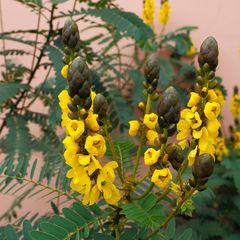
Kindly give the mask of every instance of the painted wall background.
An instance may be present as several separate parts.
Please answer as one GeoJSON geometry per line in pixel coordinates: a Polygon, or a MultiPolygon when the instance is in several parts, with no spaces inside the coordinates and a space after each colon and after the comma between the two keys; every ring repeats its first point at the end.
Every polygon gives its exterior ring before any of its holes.
{"type": "MultiPolygon", "coordinates": [[[[224,128],[227,129],[232,120],[229,109],[229,103],[232,93],[233,85],[239,85],[240,73],[240,56],[237,50],[240,46],[240,30],[238,29],[240,2],[239,0],[181,0],[169,0],[172,9],[168,26],[167,24],[166,32],[171,31],[177,28],[185,26],[197,26],[198,30],[194,31],[192,35],[193,42],[198,49],[205,38],[210,35],[214,36],[218,41],[220,53],[219,62],[219,66],[216,73],[223,78],[223,82],[228,92],[228,96],[223,110],[224,120],[224,128]]],[[[26,29],[35,28],[37,24],[37,17],[21,4],[13,0],[0,0],[2,4],[4,31],[10,31],[16,29],[26,29]]],[[[134,12],[140,16],[142,11],[142,0],[117,0],[116,2],[123,8],[128,11],[134,12]]],[[[45,202],[28,200],[24,204],[22,212],[26,212],[32,209],[36,212],[50,210],[45,202]]],[[[0,195],[0,216],[4,209],[10,206],[14,198],[11,196],[7,196],[0,195]]],[[[158,12],[160,5],[160,0],[155,0],[155,23],[154,28],[157,32],[161,32],[161,27],[158,22],[158,12]]],[[[74,1],[71,0],[64,4],[61,4],[59,10],[72,7],[74,1]]],[[[19,47],[14,42],[6,42],[6,48],[11,47],[19,47]]],[[[18,57],[17,62],[28,62],[28,58],[18,57]]],[[[41,106],[35,105],[40,111],[47,112],[41,106]]],[[[41,72],[37,77],[36,81],[41,81],[41,72]]],[[[0,55],[0,64],[3,64],[3,57],[0,55]]],[[[0,43],[1,49],[2,51],[2,46],[0,43]]],[[[40,158],[42,156],[35,156],[40,158]]],[[[0,158],[2,159],[3,155],[0,158]]]]}

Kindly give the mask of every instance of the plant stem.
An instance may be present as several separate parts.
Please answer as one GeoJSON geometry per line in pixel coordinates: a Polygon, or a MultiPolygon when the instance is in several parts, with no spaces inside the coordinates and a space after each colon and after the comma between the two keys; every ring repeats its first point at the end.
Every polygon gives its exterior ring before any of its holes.
{"type": "Polygon", "coordinates": [[[175,216],[181,207],[185,202],[186,201],[192,196],[195,190],[195,188],[191,188],[193,189],[188,193],[186,197],[181,200],[175,209],[173,209],[165,219],[163,223],[151,233],[144,238],[144,240],[148,240],[149,239],[156,234],[163,228],[166,227],[166,226],[171,219],[175,216]]]}
{"type": "MultiPolygon", "coordinates": [[[[145,137],[145,128],[143,125],[143,129],[141,131],[140,136],[140,140],[138,148],[136,157],[134,170],[133,175],[134,179],[136,176],[139,165],[140,157],[141,157],[143,144],[145,137]]],[[[148,114],[150,112],[151,108],[151,96],[149,93],[147,96],[147,101],[145,110],[145,114],[148,114]]]]}
{"type": "Polygon", "coordinates": [[[154,185],[154,183],[151,183],[148,189],[141,195],[134,198],[130,198],[133,200],[138,200],[143,198],[148,195],[149,192],[153,189],[154,185]]]}
{"type": "Polygon", "coordinates": [[[117,162],[119,167],[117,169],[119,177],[122,183],[124,180],[124,178],[121,173],[122,173],[121,171],[122,167],[120,162],[118,160],[116,152],[113,141],[110,134],[109,135],[108,129],[108,125],[106,119],[104,122],[105,133],[109,143],[111,153],[112,153],[113,160],[117,162]]]}

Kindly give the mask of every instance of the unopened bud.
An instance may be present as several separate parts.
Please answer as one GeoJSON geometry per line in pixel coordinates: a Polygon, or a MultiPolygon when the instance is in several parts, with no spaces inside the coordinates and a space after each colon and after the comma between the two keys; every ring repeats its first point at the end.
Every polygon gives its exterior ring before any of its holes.
{"type": "Polygon", "coordinates": [[[211,70],[215,71],[216,68],[218,64],[218,53],[219,55],[218,49],[218,45],[216,40],[212,37],[207,37],[209,38],[205,39],[200,48],[200,52],[198,58],[198,60],[200,67],[203,67],[206,62],[209,66],[211,70]]]}
{"type": "Polygon", "coordinates": [[[144,69],[144,74],[146,79],[148,83],[152,83],[154,79],[159,79],[159,75],[160,67],[159,62],[156,56],[154,55],[152,55],[148,57],[145,64],[144,69]]]}
{"type": "Polygon", "coordinates": [[[94,100],[93,107],[93,112],[97,114],[98,114],[99,118],[100,119],[101,119],[107,115],[108,104],[106,98],[101,94],[97,94],[94,100]]]}

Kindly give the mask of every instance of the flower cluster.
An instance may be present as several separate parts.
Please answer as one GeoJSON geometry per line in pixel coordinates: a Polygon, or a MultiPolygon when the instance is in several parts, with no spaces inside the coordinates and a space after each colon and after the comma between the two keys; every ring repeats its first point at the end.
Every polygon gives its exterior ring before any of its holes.
{"type": "Polygon", "coordinates": [[[169,19],[169,15],[171,11],[170,5],[168,1],[169,0],[163,0],[162,3],[161,7],[159,11],[159,22],[164,25],[166,25],[168,23],[169,19]]]}
{"type": "Polygon", "coordinates": [[[154,0],[144,0],[143,7],[142,15],[144,23],[145,23],[149,25],[153,24],[154,16],[154,0]]]}
{"type": "MultiPolygon", "coordinates": [[[[217,160],[220,161],[222,160],[223,156],[228,156],[229,152],[227,147],[226,147],[224,138],[219,136],[216,140],[216,148],[215,155],[217,160]]],[[[240,135],[238,136],[240,137],[240,135]]],[[[238,139],[240,140],[240,138],[238,139]]]]}
{"type": "Polygon", "coordinates": [[[68,65],[63,67],[62,71],[62,75],[66,77],[68,81],[69,87],[68,91],[64,89],[58,96],[60,105],[62,112],[62,120],[61,125],[66,128],[66,133],[67,135],[63,141],[65,148],[64,157],[67,163],[71,168],[67,173],[67,177],[72,179],[70,185],[73,190],[82,194],[83,196],[82,202],[85,204],[93,205],[99,198],[101,194],[109,204],[116,204],[120,199],[120,192],[114,184],[114,181],[116,177],[114,171],[118,166],[117,161],[111,161],[103,165],[99,160],[105,155],[106,149],[105,139],[100,133],[102,112],[95,111],[96,106],[98,106],[100,97],[96,93],[91,90],[90,72],[86,63],[82,61],[80,57],[73,58],[68,65]]]}
{"type": "MultiPolygon", "coordinates": [[[[196,92],[191,92],[190,98],[188,102],[187,107],[181,111],[181,119],[177,125],[178,131],[177,138],[180,142],[179,141],[180,146],[184,149],[188,143],[191,149],[191,150],[188,156],[189,164],[191,167],[194,163],[195,159],[197,155],[209,154],[214,158],[215,151],[216,139],[218,135],[218,131],[220,127],[220,123],[218,119],[221,110],[222,104],[222,99],[219,98],[215,91],[215,88],[217,84],[215,80],[211,80],[214,76],[214,71],[216,66],[211,70],[209,62],[216,60],[209,59],[205,59],[205,64],[201,69],[198,78],[198,82],[196,92]]],[[[206,39],[201,48],[200,57],[204,56],[207,58],[206,54],[207,50],[210,55],[209,51],[208,51],[209,45],[215,46],[213,57],[218,55],[217,45],[216,40],[210,37],[206,39]]]]}
{"type": "Polygon", "coordinates": [[[238,88],[239,87],[235,86],[234,91],[234,93],[231,99],[231,101],[230,110],[233,116],[234,117],[236,118],[240,116],[240,95],[238,93],[238,88]]]}

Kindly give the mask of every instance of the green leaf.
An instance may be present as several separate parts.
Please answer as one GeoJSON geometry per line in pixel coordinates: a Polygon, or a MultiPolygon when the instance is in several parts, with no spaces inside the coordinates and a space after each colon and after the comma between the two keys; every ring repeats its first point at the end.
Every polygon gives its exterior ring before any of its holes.
{"type": "Polygon", "coordinates": [[[77,226],[74,222],[69,220],[57,215],[54,215],[52,218],[53,223],[54,223],[59,226],[63,228],[64,229],[68,230],[68,232],[73,232],[77,230],[77,226]]]}
{"type": "Polygon", "coordinates": [[[14,97],[20,92],[18,91],[29,89],[29,86],[27,84],[13,83],[1,83],[0,86],[0,104],[1,104],[5,102],[13,97],[14,97]]]}
{"type": "Polygon", "coordinates": [[[13,37],[7,34],[2,33],[1,35],[0,33],[0,39],[10,40],[13,41],[28,45],[33,46],[37,43],[35,41],[27,40],[23,40],[23,38],[21,38],[13,37]]]}
{"type": "Polygon", "coordinates": [[[166,235],[170,238],[173,238],[174,234],[175,236],[176,225],[175,218],[174,218],[168,223],[166,231],[166,235]]]}
{"type": "Polygon", "coordinates": [[[27,220],[26,219],[23,223],[23,230],[24,240],[32,240],[30,235],[30,231],[32,231],[32,229],[31,222],[27,220]]]}
{"type": "Polygon", "coordinates": [[[136,239],[137,234],[138,232],[136,228],[131,228],[129,229],[128,229],[121,235],[120,240],[123,240],[136,239]]]}
{"type": "Polygon", "coordinates": [[[58,4],[63,3],[69,0],[52,0],[50,1],[54,4],[58,4]]]}
{"type": "Polygon", "coordinates": [[[160,58],[159,60],[160,66],[160,87],[161,85],[164,89],[165,88],[169,85],[171,80],[172,80],[173,74],[173,68],[171,63],[169,59],[160,58]]]}
{"type": "Polygon", "coordinates": [[[33,240],[60,240],[52,235],[50,235],[46,233],[38,231],[33,231],[29,234],[31,234],[33,240]]]}
{"type": "MultiPolygon", "coordinates": [[[[11,116],[7,117],[7,119],[6,124],[9,129],[9,131],[6,138],[6,146],[7,158],[11,159],[12,161],[13,162],[17,160],[17,163],[22,164],[22,167],[17,171],[20,172],[24,175],[25,173],[23,166],[24,166],[23,161],[24,161],[29,159],[30,149],[30,137],[28,128],[26,126],[27,123],[23,117],[19,115],[13,115],[15,116],[11,116]]],[[[14,174],[16,175],[19,173],[15,172],[14,174]]]]}
{"type": "Polygon", "coordinates": [[[192,230],[193,229],[189,228],[185,230],[177,239],[178,240],[192,240],[192,233],[193,235],[192,230]]]}
{"type": "Polygon", "coordinates": [[[104,234],[100,233],[98,233],[94,235],[94,240],[114,240],[115,238],[109,235],[104,234]]]}
{"type": "Polygon", "coordinates": [[[53,102],[52,102],[50,118],[49,120],[51,125],[54,125],[60,121],[61,112],[58,101],[58,96],[61,91],[66,88],[67,84],[67,80],[63,78],[61,74],[61,70],[63,66],[62,59],[63,54],[62,53],[59,49],[58,47],[62,47],[63,49],[61,38],[58,38],[55,42],[55,46],[48,46],[47,49],[49,59],[52,61],[55,73],[55,86],[53,94],[53,102]]]}
{"type": "Polygon", "coordinates": [[[5,233],[7,238],[7,240],[18,240],[18,238],[17,234],[15,230],[12,226],[13,225],[7,225],[5,229],[5,233]]]}
{"type": "Polygon", "coordinates": [[[143,22],[136,14],[129,12],[120,11],[119,9],[90,9],[86,11],[86,15],[87,14],[94,16],[102,18],[101,19],[109,24],[113,25],[118,31],[123,33],[127,36],[131,37],[137,41],[146,41],[150,38],[153,37],[153,32],[149,26],[143,23],[143,22]]]}
{"type": "Polygon", "coordinates": [[[157,199],[156,195],[152,193],[142,199],[129,204],[127,204],[122,207],[123,208],[123,212],[126,216],[128,220],[129,219],[137,221],[141,226],[145,226],[149,228],[157,227],[162,219],[162,206],[159,204],[155,204],[157,203],[157,199]]]}
{"type": "Polygon", "coordinates": [[[40,224],[40,230],[41,230],[46,233],[48,233],[54,236],[58,239],[61,240],[59,239],[64,239],[68,234],[68,232],[63,228],[53,224],[45,222],[44,222],[40,224]]]}

